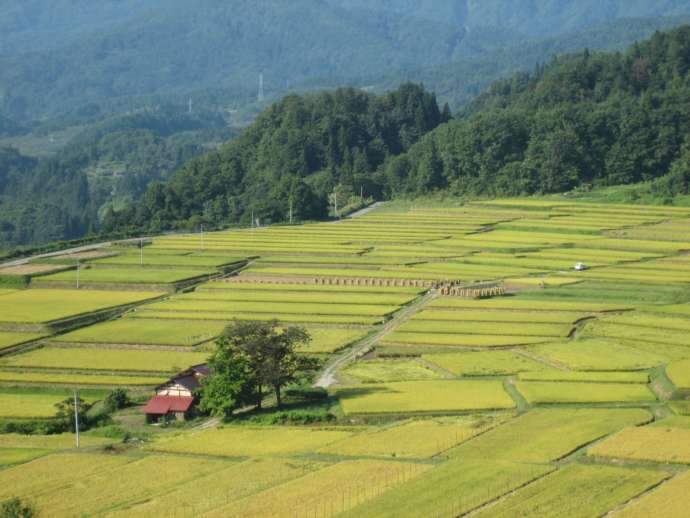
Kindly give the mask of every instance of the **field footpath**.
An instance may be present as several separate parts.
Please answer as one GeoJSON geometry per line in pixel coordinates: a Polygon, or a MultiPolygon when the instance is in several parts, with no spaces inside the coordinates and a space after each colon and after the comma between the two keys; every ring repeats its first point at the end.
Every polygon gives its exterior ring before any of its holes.
{"type": "Polygon", "coordinates": [[[367,337],[341,355],[337,357],[326,366],[313,385],[315,387],[328,388],[337,382],[336,372],[355,359],[361,354],[415,314],[424,308],[427,303],[439,296],[439,292],[435,289],[431,289],[424,295],[409,305],[396,312],[391,320],[387,321],[381,329],[367,337]]]}

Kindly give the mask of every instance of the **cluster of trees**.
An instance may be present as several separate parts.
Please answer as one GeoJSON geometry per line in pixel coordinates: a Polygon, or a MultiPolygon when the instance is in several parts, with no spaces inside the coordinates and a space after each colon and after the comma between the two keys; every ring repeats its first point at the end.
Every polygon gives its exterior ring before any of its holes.
{"type": "Polygon", "coordinates": [[[303,220],[327,217],[329,208],[329,196],[336,187],[343,205],[353,194],[382,197],[381,166],[391,157],[406,151],[425,134],[450,118],[449,107],[439,110],[435,97],[418,85],[406,84],[384,96],[376,96],[348,87],[331,92],[302,96],[290,95],[268,109],[239,137],[218,150],[191,161],[178,171],[165,183],[153,183],[139,202],[119,211],[109,211],[104,218],[104,231],[111,231],[131,226],[152,231],[174,228],[193,228],[202,223],[215,226],[248,222],[252,213],[266,223],[288,220],[291,206],[294,218],[303,220]]]}
{"type": "Polygon", "coordinates": [[[208,364],[212,371],[211,375],[203,381],[199,409],[216,416],[228,417],[237,409],[251,405],[260,410],[266,389],[274,391],[278,408],[282,405],[282,388],[296,380],[300,372],[307,371],[316,367],[315,361],[311,358],[297,354],[296,347],[307,342],[312,338],[303,327],[295,326],[279,329],[277,321],[265,322],[245,322],[235,321],[216,342],[217,347],[208,364]]]}
{"type": "Polygon", "coordinates": [[[687,159],[687,137],[690,132],[690,25],[665,33],[657,33],[650,40],[635,45],[625,54],[582,53],[558,58],[548,65],[539,67],[531,74],[520,74],[495,84],[475,101],[466,115],[431,132],[404,154],[389,161],[384,170],[393,195],[419,195],[443,189],[457,195],[514,195],[561,192],[580,187],[636,183],[657,178],[673,172],[673,179],[682,176],[687,159]]]}

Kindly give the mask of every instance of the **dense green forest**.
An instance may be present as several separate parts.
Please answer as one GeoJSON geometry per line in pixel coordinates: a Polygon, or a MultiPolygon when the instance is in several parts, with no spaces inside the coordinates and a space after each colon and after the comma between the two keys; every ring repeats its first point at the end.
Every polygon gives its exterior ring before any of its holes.
{"type": "Polygon", "coordinates": [[[242,136],[219,151],[192,161],[166,182],[152,185],[139,203],[105,216],[106,231],[136,225],[154,231],[171,228],[190,228],[200,223],[219,225],[246,221],[250,212],[268,222],[285,221],[292,201],[300,219],[324,217],[332,200],[328,196],[335,188],[345,198],[357,194],[359,185],[376,198],[405,195],[418,196],[441,190],[456,195],[514,195],[563,192],[573,189],[655,180],[660,193],[688,192],[690,148],[690,25],[667,33],[660,33],[622,53],[583,53],[555,58],[550,64],[493,84],[462,116],[448,122],[449,109],[439,110],[434,97],[411,83],[386,96],[376,97],[350,89],[304,97],[290,96],[266,111],[242,136]]]}
{"type": "Polygon", "coordinates": [[[444,188],[455,194],[484,195],[510,195],[561,192],[580,187],[635,183],[655,179],[673,171],[687,170],[690,123],[690,25],[667,33],[657,33],[649,40],[633,46],[628,52],[611,54],[585,52],[555,59],[548,66],[495,83],[473,103],[467,116],[439,128],[386,166],[387,186],[392,194],[420,194],[444,188]]]}
{"type": "Polygon", "coordinates": [[[381,197],[383,184],[376,174],[388,159],[407,150],[423,135],[451,117],[448,108],[439,110],[435,97],[418,86],[407,84],[382,97],[349,88],[338,89],[334,92],[301,96],[291,95],[269,108],[239,137],[220,149],[192,161],[174,174],[167,183],[154,182],[138,203],[118,212],[109,211],[105,216],[104,229],[108,231],[133,225],[155,231],[171,228],[192,228],[201,223],[216,225],[249,221],[251,213],[265,223],[286,221],[291,205],[296,219],[322,218],[328,215],[330,195],[336,190],[342,205],[361,194],[381,197]]]}

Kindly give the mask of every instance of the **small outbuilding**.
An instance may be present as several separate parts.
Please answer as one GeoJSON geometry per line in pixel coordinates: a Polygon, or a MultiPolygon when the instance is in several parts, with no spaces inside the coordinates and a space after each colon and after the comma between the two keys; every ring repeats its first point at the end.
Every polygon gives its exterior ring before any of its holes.
{"type": "Polygon", "coordinates": [[[174,421],[183,421],[194,416],[198,399],[195,391],[201,386],[201,380],[210,374],[210,369],[206,364],[190,367],[190,368],[173,377],[164,384],[156,388],[156,395],[150,399],[143,409],[148,423],[156,423],[174,421]]]}

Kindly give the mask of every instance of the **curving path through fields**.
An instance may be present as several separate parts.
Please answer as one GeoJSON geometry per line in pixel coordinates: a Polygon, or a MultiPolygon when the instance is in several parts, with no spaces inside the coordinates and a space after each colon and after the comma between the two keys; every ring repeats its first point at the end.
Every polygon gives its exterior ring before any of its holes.
{"type": "Polygon", "coordinates": [[[349,349],[329,363],[318,377],[314,384],[315,387],[328,388],[337,382],[336,372],[357,358],[359,354],[365,351],[400,325],[422,309],[429,302],[439,296],[437,289],[432,289],[424,295],[396,313],[391,320],[387,321],[380,330],[359,342],[357,345],[349,349]]]}

